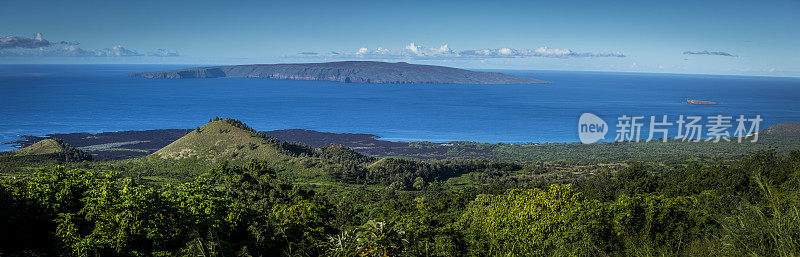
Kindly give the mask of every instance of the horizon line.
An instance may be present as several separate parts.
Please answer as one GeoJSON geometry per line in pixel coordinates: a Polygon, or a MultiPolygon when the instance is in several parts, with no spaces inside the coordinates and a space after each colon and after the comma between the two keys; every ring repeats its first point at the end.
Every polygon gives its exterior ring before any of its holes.
{"type": "Polygon", "coordinates": [[[477,71],[552,71],[575,72],[620,73],[649,74],[672,75],[694,75],[717,76],[755,77],[776,78],[800,78],[800,74],[794,75],[757,75],[735,74],[690,73],[661,72],[653,71],[623,71],[601,70],[586,70],[540,69],[499,68],[476,68],[440,65],[436,64],[423,64],[404,61],[391,62],[387,61],[365,60],[342,60],[340,61],[316,62],[276,62],[228,64],[198,63],[4,63],[0,62],[0,65],[184,65],[193,66],[186,68],[225,66],[249,65],[270,64],[297,64],[320,63],[345,62],[355,61],[372,62],[397,63],[406,63],[420,65],[429,65],[454,68],[477,71]]]}

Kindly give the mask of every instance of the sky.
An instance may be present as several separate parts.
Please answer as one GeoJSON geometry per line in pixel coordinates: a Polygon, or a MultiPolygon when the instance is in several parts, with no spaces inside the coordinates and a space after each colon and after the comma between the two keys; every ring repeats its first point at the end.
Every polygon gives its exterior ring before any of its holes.
{"type": "Polygon", "coordinates": [[[570,70],[773,76],[800,77],[800,1],[497,1],[301,1],[68,1],[4,0],[0,9],[0,63],[156,63],[197,65],[308,62],[355,60],[401,61],[477,69],[570,70]],[[41,40],[36,40],[35,33],[41,33],[41,40]]]}

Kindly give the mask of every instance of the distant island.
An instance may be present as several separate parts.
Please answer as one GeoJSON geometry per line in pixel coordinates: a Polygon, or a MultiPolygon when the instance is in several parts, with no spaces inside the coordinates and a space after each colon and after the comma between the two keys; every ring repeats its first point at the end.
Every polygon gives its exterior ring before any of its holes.
{"type": "Polygon", "coordinates": [[[341,62],[280,64],[264,64],[202,67],[174,70],[134,73],[129,76],[158,79],[211,78],[234,77],[279,79],[335,81],[349,83],[404,84],[538,84],[551,83],[546,81],[530,78],[515,76],[494,72],[481,72],[441,66],[411,64],[403,62],[393,63],[369,61],[345,61],[341,62]]]}
{"type": "Polygon", "coordinates": [[[690,99],[686,99],[687,103],[691,104],[700,105],[716,105],[719,103],[708,101],[696,100],[690,99]]]}

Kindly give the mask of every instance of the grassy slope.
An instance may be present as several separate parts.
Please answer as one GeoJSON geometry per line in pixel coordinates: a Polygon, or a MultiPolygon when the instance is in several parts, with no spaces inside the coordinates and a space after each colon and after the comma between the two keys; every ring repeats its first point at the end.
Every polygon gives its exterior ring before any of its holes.
{"type": "Polygon", "coordinates": [[[91,157],[80,150],[71,146],[60,140],[56,139],[44,139],[24,148],[14,151],[0,153],[0,173],[7,176],[15,176],[23,173],[32,171],[39,167],[58,165],[68,162],[79,162],[92,159],[91,157]]]}
{"type": "Polygon", "coordinates": [[[225,160],[232,162],[239,162],[254,159],[278,162],[281,161],[286,161],[291,158],[287,155],[271,145],[267,140],[259,137],[256,133],[236,127],[224,121],[215,121],[207,124],[181,138],[152,154],[151,157],[156,157],[166,159],[196,159],[205,161],[209,161],[213,164],[225,160]]]}
{"type": "Polygon", "coordinates": [[[167,182],[177,180],[185,180],[197,175],[224,161],[237,165],[252,160],[266,161],[283,178],[298,184],[306,184],[315,187],[335,187],[339,188],[349,186],[341,183],[333,182],[324,170],[325,161],[320,158],[311,156],[299,156],[273,138],[261,135],[256,132],[237,127],[224,120],[210,122],[149,156],[116,162],[120,166],[133,167],[127,172],[144,174],[148,180],[167,182]]]}
{"type": "Polygon", "coordinates": [[[49,154],[62,153],[66,152],[70,150],[71,146],[59,141],[52,139],[44,139],[29,146],[15,151],[13,152],[17,155],[40,155],[49,154]]]}

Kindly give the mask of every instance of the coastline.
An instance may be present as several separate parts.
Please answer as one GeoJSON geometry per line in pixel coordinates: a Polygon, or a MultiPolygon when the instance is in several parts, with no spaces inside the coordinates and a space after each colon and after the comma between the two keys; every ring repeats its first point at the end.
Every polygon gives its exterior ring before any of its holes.
{"type": "MultiPolygon", "coordinates": [[[[148,155],[168,145],[193,129],[154,129],[156,130],[107,132],[97,133],[55,133],[42,136],[20,135],[22,139],[3,143],[11,145],[17,149],[26,147],[43,139],[54,138],[61,139],[71,145],[94,155],[99,159],[129,159],[148,155]]],[[[301,129],[285,129],[281,130],[264,131],[264,133],[285,142],[304,144],[314,148],[329,145],[338,145],[350,148],[369,155],[383,156],[396,155],[442,155],[447,152],[431,148],[415,147],[419,142],[397,142],[381,140],[379,136],[370,134],[335,133],[301,129]]]]}
{"type": "MultiPolygon", "coordinates": [[[[583,144],[579,142],[549,143],[486,143],[467,141],[433,142],[423,141],[390,141],[373,134],[335,133],[301,129],[287,129],[261,132],[283,142],[303,144],[315,148],[331,145],[343,146],[369,156],[407,158],[427,160],[462,159],[482,159],[533,162],[545,161],[556,162],[585,162],[589,161],[608,162],[647,160],[669,156],[677,158],[684,156],[695,156],[699,153],[705,153],[704,158],[735,157],[745,153],[776,148],[785,150],[800,149],[800,138],[796,137],[800,127],[795,121],[773,125],[759,132],[760,137],[758,143],[738,143],[734,140],[717,143],[704,141],[700,142],[683,142],[679,140],[670,140],[663,144],[660,139],[652,142],[602,142],[594,144],[583,144]],[[565,153],[583,152],[578,158],[565,153]],[[608,155],[609,151],[621,152],[618,156],[608,155]],[[710,154],[716,152],[728,153],[722,155],[710,154]]],[[[122,160],[146,156],[153,153],[179,139],[194,129],[156,129],[154,130],[106,132],[98,133],[57,133],[40,136],[22,135],[20,140],[4,143],[19,149],[44,139],[56,138],[91,155],[97,160],[122,160]]]]}

